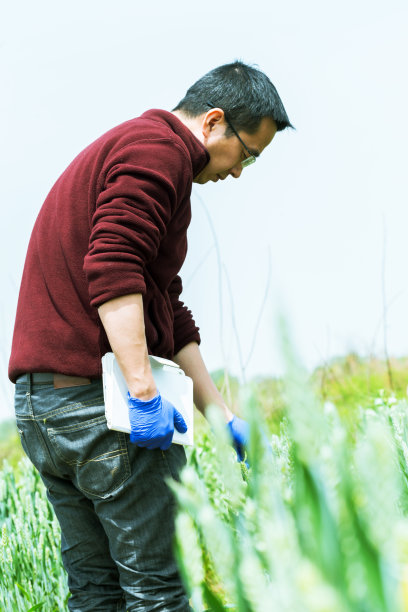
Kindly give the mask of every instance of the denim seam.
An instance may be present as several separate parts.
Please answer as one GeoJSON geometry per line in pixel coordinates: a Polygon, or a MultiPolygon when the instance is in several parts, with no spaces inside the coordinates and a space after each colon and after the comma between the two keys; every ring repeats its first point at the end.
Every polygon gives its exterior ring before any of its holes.
{"type": "MultiPolygon", "coordinates": [[[[92,462],[97,461],[102,461],[102,456],[106,459],[112,459],[126,454],[127,449],[122,448],[116,449],[92,458],[82,461],[72,460],[68,460],[60,453],[56,447],[54,447],[55,450],[60,459],[62,459],[67,465],[76,466],[80,467],[92,462]]],[[[54,436],[50,436],[50,440],[54,440],[54,436]]]]}
{"type": "Polygon", "coordinates": [[[175,476],[168,460],[167,459],[166,454],[162,449],[161,451],[162,457],[164,461],[166,467],[170,475],[173,480],[176,480],[175,476]]]}
{"type": "Polygon", "coordinates": [[[105,416],[101,416],[87,421],[70,426],[58,428],[48,428],[47,433],[51,442],[54,442],[53,447],[58,456],[68,465],[76,465],[81,466],[96,460],[100,460],[101,457],[112,458],[126,454],[128,450],[125,442],[123,447],[124,440],[119,437],[119,432],[115,432],[117,440],[120,447],[87,460],[86,461],[68,460],[61,454],[56,443],[56,437],[61,434],[74,432],[80,430],[89,429],[89,428],[106,422],[105,416]]]}
{"type": "Polygon", "coordinates": [[[106,421],[105,415],[100,415],[102,416],[92,418],[82,422],[76,423],[72,425],[63,426],[59,427],[52,427],[46,429],[49,434],[62,433],[67,433],[79,430],[87,429],[96,425],[101,424],[106,421]]]}
{"type": "Polygon", "coordinates": [[[63,413],[77,410],[83,407],[90,407],[104,404],[104,399],[102,395],[101,397],[96,400],[92,400],[81,402],[77,402],[73,404],[68,404],[61,408],[35,416],[31,417],[24,416],[16,413],[16,417],[22,420],[36,420],[45,422],[45,420],[52,417],[63,413]]]}
{"type": "Polygon", "coordinates": [[[34,418],[33,408],[31,400],[31,395],[30,391],[27,391],[25,394],[27,404],[29,411],[29,420],[33,420],[35,417],[34,418]]]}
{"type": "Polygon", "coordinates": [[[125,471],[125,476],[121,483],[119,484],[123,484],[131,475],[131,469],[129,459],[129,451],[126,438],[127,433],[126,435],[124,432],[116,432],[117,437],[119,442],[119,444],[123,444],[125,446],[126,452],[122,455],[124,455],[125,471]]]}
{"type": "Polygon", "coordinates": [[[54,464],[52,460],[51,455],[41,432],[41,430],[33,415],[33,409],[31,401],[31,396],[30,392],[26,392],[26,399],[29,409],[30,413],[33,417],[24,420],[32,421],[40,444],[44,452],[48,458],[50,462],[54,464]]]}

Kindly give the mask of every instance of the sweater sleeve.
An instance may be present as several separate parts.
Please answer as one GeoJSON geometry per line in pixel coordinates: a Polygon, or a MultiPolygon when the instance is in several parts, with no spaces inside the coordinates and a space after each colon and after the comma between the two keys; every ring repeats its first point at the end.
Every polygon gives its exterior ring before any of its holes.
{"type": "Polygon", "coordinates": [[[103,184],[96,201],[96,208],[91,221],[91,232],[88,252],[84,259],[84,271],[87,278],[91,305],[96,307],[113,298],[132,293],[145,293],[144,266],[155,259],[160,244],[172,215],[185,191],[188,177],[186,169],[192,166],[187,154],[179,145],[169,138],[143,140],[130,144],[109,155],[103,171],[103,184]]]}
{"type": "Polygon", "coordinates": [[[187,344],[194,341],[200,344],[201,340],[200,338],[199,329],[194,322],[191,311],[188,309],[180,299],[180,295],[182,292],[182,282],[180,277],[176,276],[170,285],[169,290],[168,291],[174,315],[174,354],[176,354],[187,344]]]}

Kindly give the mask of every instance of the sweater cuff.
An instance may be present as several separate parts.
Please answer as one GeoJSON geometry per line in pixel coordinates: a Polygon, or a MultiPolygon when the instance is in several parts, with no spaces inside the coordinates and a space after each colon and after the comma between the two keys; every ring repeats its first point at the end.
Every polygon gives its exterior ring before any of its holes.
{"type": "Polygon", "coordinates": [[[176,355],[183,347],[192,342],[196,342],[200,346],[201,338],[199,332],[199,328],[195,327],[190,334],[186,334],[174,341],[174,355],[176,355]]]}
{"type": "Polygon", "coordinates": [[[200,344],[201,340],[199,330],[194,321],[190,310],[179,302],[179,307],[174,314],[174,330],[173,334],[174,342],[174,354],[177,354],[184,346],[193,341],[200,344]]]}
{"type": "Polygon", "coordinates": [[[143,276],[139,274],[129,274],[129,272],[121,272],[117,269],[107,270],[89,282],[89,288],[90,302],[91,306],[97,308],[106,302],[115,298],[131,294],[146,294],[146,286],[143,276]]]}

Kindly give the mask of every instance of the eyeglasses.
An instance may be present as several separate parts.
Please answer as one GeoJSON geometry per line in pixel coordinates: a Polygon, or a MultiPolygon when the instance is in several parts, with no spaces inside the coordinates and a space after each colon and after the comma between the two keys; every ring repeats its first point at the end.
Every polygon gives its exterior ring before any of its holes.
{"type": "MultiPolygon", "coordinates": [[[[255,163],[257,155],[250,151],[236,130],[231,122],[228,118],[227,114],[224,109],[224,116],[226,121],[228,125],[240,142],[248,154],[248,157],[241,161],[241,167],[244,168],[254,163],[255,163]]],[[[218,108],[210,102],[205,103],[211,108],[218,108]]]]}

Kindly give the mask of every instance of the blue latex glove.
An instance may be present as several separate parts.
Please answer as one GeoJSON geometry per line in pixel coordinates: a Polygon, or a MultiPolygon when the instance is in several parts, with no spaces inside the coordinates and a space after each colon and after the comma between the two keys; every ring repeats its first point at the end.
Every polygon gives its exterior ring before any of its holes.
{"type": "Polygon", "coordinates": [[[161,397],[160,393],[150,400],[144,401],[130,396],[128,391],[128,401],[129,417],[131,428],[130,441],[141,447],[145,447],[149,450],[159,448],[166,451],[170,446],[173,438],[174,428],[181,433],[187,432],[187,426],[180,412],[167,400],[161,397]]]}
{"type": "Polygon", "coordinates": [[[245,456],[245,446],[247,445],[249,437],[249,424],[245,421],[234,415],[231,421],[229,421],[227,425],[232,438],[233,444],[237,453],[237,457],[238,461],[243,461],[245,456]]]}

